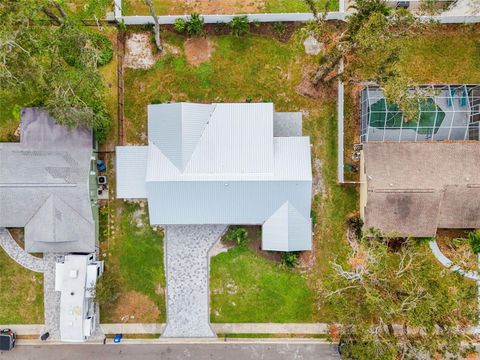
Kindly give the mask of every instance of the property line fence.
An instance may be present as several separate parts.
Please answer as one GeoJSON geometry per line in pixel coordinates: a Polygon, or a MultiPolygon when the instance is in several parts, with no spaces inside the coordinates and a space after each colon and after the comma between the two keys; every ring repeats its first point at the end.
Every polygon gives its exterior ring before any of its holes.
{"type": "Polygon", "coordinates": [[[344,85],[342,81],[338,79],[337,111],[337,122],[338,120],[337,129],[338,142],[337,146],[338,150],[337,173],[337,179],[338,183],[342,184],[345,182],[344,177],[344,85]]]}
{"type": "MultiPolygon", "coordinates": [[[[227,23],[231,21],[234,17],[246,15],[250,22],[258,22],[262,23],[275,22],[305,22],[315,19],[312,13],[259,13],[255,14],[200,14],[206,24],[227,23]]],[[[143,25],[154,24],[152,16],[144,15],[134,15],[124,16],[122,13],[122,0],[114,0],[114,16],[116,21],[122,22],[126,25],[143,25]]],[[[433,21],[445,24],[476,23],[480,23],[480,16],[476,15],[455,16],[443,15],[437,15],[435,16],[418,16],[423,21],[433,21]]],[[[345,8],[345,0],[339,0],[339,11],[329,12],[325,15],[327,20],[336,21],[348,21],[348,13],[345,8]]],[[[162,15],[157,17],[160,25],[173,25],[177,19],[188,19],[190,15],[162,15]]]]}
{"type": "MultiPolygon", "coordinates": [[[[314,19],[313,13],[267,13],[265,14],[215,14],[201,15],[205,24],[229,23],[233,18],[244,15],[248,18],[249,22],[269,23],[272,22],[306,22],[314,19]]],[[[121,16],[120,21],[123,21],[125,25],[139,25],[154,24],[152,16],[121,16]]],[[[173,25],[177,19],[183,19],[188,20],[190,16],[188,15],[165,15],[161,16],[157,16],[160,25],[173,25]]],[[[326,17],[327,20],[345,21],[346,16],[346,12],[329,12],[326,17]]]]}

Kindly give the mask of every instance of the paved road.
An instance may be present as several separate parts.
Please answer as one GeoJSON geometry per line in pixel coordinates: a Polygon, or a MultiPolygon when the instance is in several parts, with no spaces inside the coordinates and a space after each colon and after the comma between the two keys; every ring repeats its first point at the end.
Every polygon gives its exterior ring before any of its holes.
{"type": "Polygon", "coordinates": [[[267,343],[263,344],[256,343],[228,344],[217,343],[215,344],[163,344],[123,345],[56,345],[44,346],[20,345],[11,352],[0,352],[0,358],[7,360],[70,360],[99,359],[103,360],[120,359],[148,360],[152,359],[171,360],[182,360],[186,359],[197,360],[222,360],[226,359],[239,360],[252,360],[256,359],[267,360],[328,360],[339,359],[335,345],[320,343],[294,344],[296,343],[280,344],[267,343]]]}

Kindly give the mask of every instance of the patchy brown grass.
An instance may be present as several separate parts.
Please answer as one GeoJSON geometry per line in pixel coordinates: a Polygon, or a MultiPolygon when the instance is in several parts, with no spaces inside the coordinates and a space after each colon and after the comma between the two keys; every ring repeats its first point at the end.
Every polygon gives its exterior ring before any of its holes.
{"type": "Polygon", "coordinates": [[[113,311],[114,316],[122,322],[127,323],[129,322],[134,323],[153,323],[157,321],[160,315],[160,311],[153,301],[148,296],[135,291],[128,291],[130,292],[122,293],[116,303],[115,309],[113,311]]]}

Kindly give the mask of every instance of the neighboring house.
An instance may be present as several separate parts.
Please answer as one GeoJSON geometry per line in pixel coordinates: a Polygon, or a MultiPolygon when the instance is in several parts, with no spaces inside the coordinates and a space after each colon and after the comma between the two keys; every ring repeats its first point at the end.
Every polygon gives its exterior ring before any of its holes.
{"type": "Polygon", "coordinates": [[[93,216],[96,209],[95,199],[97,190],[96,186],[90,186],[90,182],[95,181],[95,160],[92,156],[92,131],[85,129],[68,129],[55,123],[45,110],[38,108],[26,108],[21,110],[21,135],[19,143],[0,143],[0,227],[24,228],[25,250],[29,252],[44,252],[64,253],[71,252],[90,253],[96,250],[96,224],[93,216]]]}
{"type": "Polygon", "coordinates": [[[94,302],[95,288],[98,278],[103,274],[103,261],[95,261],[94,253],[89,255],[66,255],[64,261],[60,263],[56,263],[55,282],[55,291],[61,291],[60,302],[60,340],[68,342],[82,342],[92,335],[99,320],[98,315],[97,306],[94,302]]]}
{"type": "Polygon", "coordinates": [[[148,106],[148,146],[133,146],[117,147],[117,197],[127,199],[148,198],[150,223],[158,225],[185,224],[262,224],[262,249],[267,250],[290,251],[311,249],[311,218],[312,175],[309,137],[302,136],[302,113],[276,113],[272,103],[216,104],[170,103],[148,106]]]}
{"type": "Polygon", "coordinates": [[[423,105],[419,119],[410,124],[405,122],[395,106],[385,102],[382,92],[377,88],[366,88],[362,94],[362,131],[363,149],[361,153],[360,180],[360,211],[364,224],[364,229],[376,228],[386,235],[397,236],[428,237],[435,236],[438,229],[467,229],[480,228],[480,146],[479,137],[480,107],[480,87],[475,85],[469,86],[451,86],[446,85],[437,87],[436,95],[423,105]]]}

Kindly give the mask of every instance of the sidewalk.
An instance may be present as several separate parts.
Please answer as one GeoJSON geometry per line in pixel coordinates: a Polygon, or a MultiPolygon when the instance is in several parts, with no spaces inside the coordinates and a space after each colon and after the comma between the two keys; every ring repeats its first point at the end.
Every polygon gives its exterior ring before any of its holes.
{"type": "MultiPolygon", "coordinates": [[[[327,333],[328,325],[324,323],[212,323],[211,326],[216,333],[225,334],[297,334],[324,335],[327,333]]],[[[102,324],[100,325],[106,335],[116,334],[120,333],[125,334],[161,334],[165,328],[165,324],[161,323],[116,323],[114,324],[102,324]]],[[[0,325],[0,328],[10,328],[15,331],[18,335],[30,336],[35,335],[40,335],[43,328],[43,324],[20,325],[10,325],[0,325]]]]}

